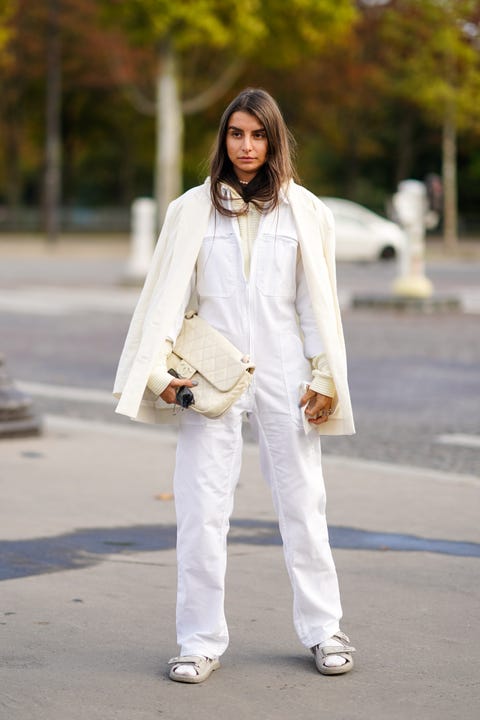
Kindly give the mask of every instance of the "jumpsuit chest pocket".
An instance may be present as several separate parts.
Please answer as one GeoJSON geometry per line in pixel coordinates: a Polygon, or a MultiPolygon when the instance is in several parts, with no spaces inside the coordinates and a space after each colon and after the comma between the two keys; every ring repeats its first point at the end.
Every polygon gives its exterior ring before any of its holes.
{"type": "Polygon", "coordinates": [[[197,262],[197,290],[200,297],[231,297],[239,281],[238,273],[240,265],[238,256],[239,250],[238,243],[234,233],[222,235],[208,236],[204,238],[197,262]]]}
{"type": "Polygon", "coordinates": [[[298,241],[294,237],[264,234],[257,241],[257,261],[256,284],[261,293],[266,296],[296,298],[296,277],[298,241]]]}

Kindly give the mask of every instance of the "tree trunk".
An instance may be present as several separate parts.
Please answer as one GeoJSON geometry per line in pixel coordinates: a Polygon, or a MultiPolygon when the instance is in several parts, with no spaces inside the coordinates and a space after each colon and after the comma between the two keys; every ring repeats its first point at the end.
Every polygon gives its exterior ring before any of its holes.
{"type": "Polygon", "coordinates": [[[61,47],[59,21],[59,0],[49,0],[49,13],[47,47],[47,87],[46,110],[45,182],[44,191],[44,214],[45,230],[48,241],[52,242],[56,240],[59,228],[61,176],[61,149],[60,126],[61,98],[61,47]]]}
{"type": "Polygon", "coordinates": [[[19,225],[20,205],[21,201],[22,189],[20,154],[21,141],[19,127],[21,123],[18,113],[16,118],[11,118],[8,112],[5,131],[5,150],[6,166],[8,169],[8,181],[6,189],[9,228],[15,230],[23,229],[19,225]]]}
{"type": "Polygon", "coordinates": [[[453,252],[457,249],[458,243],[457,225],[458,223],[457,216],[457,138],[455,116],[455,109],[453,105],[449,105],[446,109],[443,124],[442,149],[442,167],[444,198],[444,244],[446,251],[453,252]]]}
{"type": "Polygon", "coordinates": [[[356,200],[357,196],[356,192],[358,187],[359,171],[358,144],[358,131],[356,127],[352,127],[347,133],[347,160],[344,181],[344,196],[351,200],[356,200]]]}
{"type": "Polygon", "coordinates": [[[400,120],[398,135],[398,149],[397,162],[395,170],[395,188],[401,181],[410,177],[412,170],[414,151],[413,135],[414,127],[413,115],[411,110],[404,108],[400,120]]]}
{"type": "Polygon", "coordinates": [[[167,38],[160,46],[158,60],[158,71],[156,85],[156,151],[155,174],[155,194],[159,227],[161,227],[169,203],[181,193],[182,187],[182,170],[181,166],[183,135],[183,117],[181,105],[177,64],[174,50],[167,38]]]}

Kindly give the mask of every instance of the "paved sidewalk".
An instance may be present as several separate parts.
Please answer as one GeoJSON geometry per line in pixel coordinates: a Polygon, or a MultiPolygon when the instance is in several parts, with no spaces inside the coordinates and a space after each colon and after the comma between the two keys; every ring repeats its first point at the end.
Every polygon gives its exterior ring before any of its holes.
{"type": "Polygon", "coordinates": [[[204,686],[173,684],[166,676],[165,660],[176,652],[174,628],[175,572],[173,506],[171,488],[175,435],[134,424],[127,427],[50,417],[43,437],[0,441],[0,550],[3,557],[0,616],[0,720],[142,720],[229,717],[233,720],[289,720],[293,717],[328,717],[334,720],[477,720],[480,708],[478,686],[480,530],[478,520],[480,481],[474,478],[331,457],[325,458],[331,532],[344,600],[344,628],[358,648],[356,670],[344,677],[323,678],[314,669],[312,658],[298,643],[291,623],[291,596],[268,492],[259,475],[256,446],[247,443],[232,525],[229,558],[227,608],[232,642],[220,668],[204,686]]]}

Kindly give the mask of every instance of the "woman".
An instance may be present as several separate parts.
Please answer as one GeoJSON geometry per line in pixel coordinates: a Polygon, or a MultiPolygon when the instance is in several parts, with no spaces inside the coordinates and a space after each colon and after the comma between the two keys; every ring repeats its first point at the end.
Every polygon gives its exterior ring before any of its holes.
{"type": "Polygon", "coordinates": [[[290,137],[276,102],[261,89],[246,89],[232,101],[222,116],[211,162],[211,176],[204,184],[184,194],[170,205],[142,294],[133,317],[119,366],[114,392],[121,399],[116,411],[146,422],[171,421],[178,387],[192,382],[169,375],[166,359],[179,332],[186,309],[194,302],[200,315],[249,357],[256,367],[252,385],[222,418],[209,419],[190,410],[177,413],[179,428],[174,486],[178,530],[177,541],[178,578],[177,635],[181,654],[170,661],[170,677],[177,682],[202,683],[219,665],[218,659],[228,647],[228,631],[224,614],[224,582],[226,563],[226,537],[240,465],[242,417],[246,414],[258,437],[262,473],[270,485],[284,545],[284,555],[294,594],[294,624],[301,643],[312,651],[320,674],[342,674],[354,667],[348,638],[340,630],[341,607],[336,572],[330,549],[325,514],[325,493],[321,464],[320,434],[351,434],[354,430],[346,373],[345,351],[336,291],[333,224],[330,212],[316,197],[294,182],[290,137]]]}

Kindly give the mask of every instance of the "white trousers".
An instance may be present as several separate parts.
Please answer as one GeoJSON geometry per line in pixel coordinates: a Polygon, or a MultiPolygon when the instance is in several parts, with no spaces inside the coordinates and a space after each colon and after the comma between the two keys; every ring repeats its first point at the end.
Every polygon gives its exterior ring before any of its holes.
{"type": "Polygon", "coordinates": [[[321,464],[320,439],[316,433],[305,434],[292,420],[290,413],[273,412],[267,397],[251,388],[223,418],[212,420],[189,411],[183,413],[179,432],[174,486],[177,521],[178,592],[177,597],[177,639],[183,655],[220,656],[227,648],[229,639],[224,610],[224,591],[227,551],[227,536],[235,489],[240,471],[242,444],[242,413],[246,411],[258,437],[262,473],[270,486],[281,533],[286,564],[293,590],[294,602],[293,612],[295,629],[302,643],[310,647],[332,636],[338,629],[342,613],[336,572],[329,543],[325,511],[326,499],[321,464]]]}

